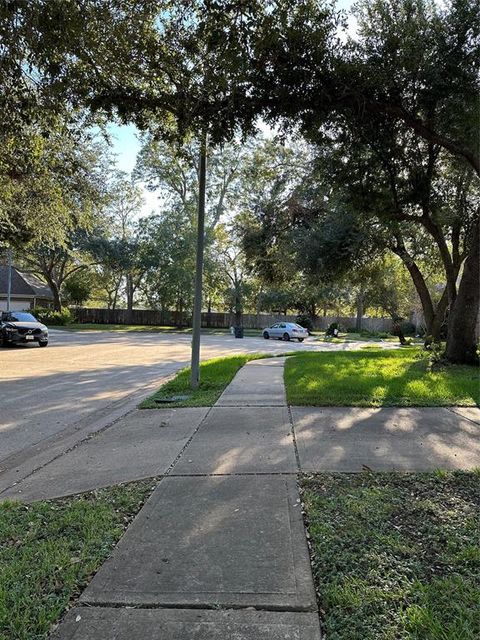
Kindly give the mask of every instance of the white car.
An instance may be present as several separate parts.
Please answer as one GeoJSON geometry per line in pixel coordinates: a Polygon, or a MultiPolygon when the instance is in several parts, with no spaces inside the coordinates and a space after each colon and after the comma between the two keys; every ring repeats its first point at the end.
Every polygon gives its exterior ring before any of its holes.
{"type": "Polygon", "coordinates": [[[309,333],[305,328],[295,323],[287,322],[280,322],[264,329],[263,334],[264,339],[274,338],[281,339],[288,341],[292,339],[298,339],[299,342],[303,342],[304,339],[308,337],[309,333]]]}

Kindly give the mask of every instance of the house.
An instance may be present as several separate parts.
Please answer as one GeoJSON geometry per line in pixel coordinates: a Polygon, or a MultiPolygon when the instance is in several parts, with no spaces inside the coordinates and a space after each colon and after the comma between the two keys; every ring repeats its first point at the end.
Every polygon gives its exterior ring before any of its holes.
{"type": "MultiPolygon", "coordinates": [[[[34,308],[35,306],[50,307],[53,305],[53,296],[50,288],[38,278],[32,274],[12,267],[11,272],[11,295],[10,310],[24,310],[34,308]]],[[[6,265],[0,265],[0,310],[7,310],[8,273],[9,267],[6,265]]]]}

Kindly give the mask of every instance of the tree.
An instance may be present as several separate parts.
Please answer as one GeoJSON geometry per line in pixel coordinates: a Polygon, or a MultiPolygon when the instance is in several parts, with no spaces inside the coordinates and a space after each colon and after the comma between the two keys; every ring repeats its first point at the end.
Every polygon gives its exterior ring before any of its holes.
{"type": "MultiPolygon", "coordinates": [[[[93,212],[95,199],[101,200],[103,193],[102,187],[106,169],[107,157],[101,146],[88,132],[80,137],[77,132],[73,132],[64,123],[50,132],[48,139],[33,131],[28,141],[33,147],[28,148],[30,163],[18,169],[18,175],[4,168],[3,174],[0,162],[0,239],[14,247],[22,247],[29,243],[61,243],[71,230],[82,224],[85,218],[93,212]]],[[[24,143],[21,136],[13,145],[15,149],[24,143]]]]}
{"type": "Polygon", "coordinates": [[[56,140],[52,152],[55,171],[45,173],[45,181],[36,182],[32,187],[34,192],[25,203],[22,199],[20,203],[26,207],[26,211],[38,228],[35,232],[34,239],[18,248],[17,254],[23,263],[32,271],[47,282],[52,291],[55,310],[61,310],[61,289],[66,280],[79,270],[85,269],[91,262],[88,245],[90,232],[97,226],[108,199],[108,194],[105,185],[105,167],[108,161],[108,154],[105,148],[98,144],[91,144],[88,136],[74,147],[69,146],[70,138],[64,139],[65,147],[61,147],[60,140],[56,140]],[[59,216],[66,215],[63,224],[53,229],[48,228],[48,222],[57,211],[59,216]],[[42,220],[46,211],[46,221],[42,220]],[[52,190],[55,196],[51,198],[52,190]]]}
{"type": "MultiPolygon", "coordinates": [[[[193,132],[201,142],[196,276],[197,280],[192,345],[192,386],[198,386],[202,265],[203,261],[203,213],[205,197],[207,136],[213,145],[232,138],[240,125],[244,131],[253,129],[257,111],[244,87],[248,64],[242,53],[245,49],[246,39],[255,28],[255,21],[261,5],[257,0],[227,5],[201,1],[184,4],[161,0],[139,3],[135,0],[117,0],[78,5],[70,2],[62,12],[55,11],[56,4],[43,0],[32,10],[30,3],[18,4],[8,15],[8,26],[16,38],[25,38],[47,85],[55,84],[67,88],[67,94],[92,110],[118,116],[122,122],[134,122],[142,130],[152,126],[163,135],[172,137],[172,129],[180,140],[193,132]],[[52,34],[51,19],[56,18],[57,32],[52,34]],[[31,27],[36,27],[35,36],[31,37],[31,27]]],[[[17,67],[21,54],[16,50],[17,67]]]]}
{"type": "Polygon", "coordinates": [[[84,305],[91,296],[94,289],[94,272],[85,269],[80,271],[78,270],[75,272],[64,281],[63,288],[63,293],[65,298],[69,304],[80,306],[84,305]]]}
{"type": "Polygon", "coordinates": [[[212,248],[220,268],[225,276],[225,279],[227,283],[226,292],[230,302],[229,306],[233,311],[235,315],[235,326],[240,327],[243,323],[242,318],[244,310],[246,289],[248,285],[246,272],[245,257],[242,246],[236,237],[234,229],[224,224],[217,230],[215,246],[212,248]]]}
{"type": "Polygon", "coordinates": [[[479,227],[480,222],[478,216],[471,235],[469,252],[463,267],[463,273],[458,290],[457,303],[451,313],[449,324],[449,338],[446,353],[448,359],[452,362],[473,364],[478,362],[478,355],[475,342],[471,339],[475,334],[475,330],[478,320],[480,294],[478,284],[480,277],[480,261],[479,248],[480,244],[479,227]]]}
{"type": "Polygon", "coordinates": [[[110,190],[110,201],[107,214],[110,220],[110,235],[111,255],[117,254],[116,264],[118,270],[125,282],[125,290],[127,309],[129,316],[133,310],[135,295],[139,288],[146,270],[146,266],[143,260],[143,252],[144,246],[141,237],[138,219],[143,203],[143,199],[139,188],[126,177],[121,171],[114,176],[110,190]]]}
{"type": "MultiPolygon", "coordinates": [[[[452,311],[457,303],[457,281],[465,258],[469,250],[469,237],[478,215],[479,185],[471,170],[448,157],[441,149],[417,140],[401,130],[381,129],[365,134],[365,127],[360,135],[352,122],[350,131],[344,129],[338,139],[339,150],[333,153],[331,167],[327,180],[336,184],[348,206],[355,211],[360,224],[369,223],[374,231],[374,243],[392,251],[402,259],[413,280],[422,304],[428,333],[434,341],[438,341],[447,310],[452,311]],[[419,263],[426,261],[443,264],[446,286],[442,297],[435,302],[419,263]]],[[[475,343],[474,330],[470,329],[470,342],[475,343]]]]}
{"type": "Polygon", "coordinates": [[[431,0],[363,0],[355,5],[354,13],[359,25],[355,38],[338,38],[338,32],[344,23],[342,15],[332,13],[329,8],[315,0],[306,0],[296,3],[279,3],[279,10],[271,12],[259,26],[251,82],[257,88],[257,98],[270,118],[283,119],[287,127],[294,121],[299,122],[305,133],[317,135],[320,128],[342,125],[344,118],[354,118],[360,128],[373,122],[401,126],[426,142],[444,149],[469,165],[479,175],[480,169],[477,141],[479,120],[478,92],[479,88],[478,68],[480,56],[480,14],[476,0],[456,0],[443,6],[431,0]]]}
{"type": "MultiPolygon", "coordinates": [[[[460,163],[478,175],[480,171],[477,140],[480,117],[479,101],[480,14],[476,0],[457,0],[442,8],[431,0],[413,1],[378,0],[358,3],[359,32],[357,38],[344,45],[333,35],[335,28],[330,15],[313,0],[297,4],[289,11],[271,14],[270,40],[257,51],[257,63],[251,67],[257,75],[256,86],[264,91],[258,98],[265,101],[271,96],[266,110],[270,117],[297,121],[309,138],[325,140],[333,133],[356,129],[357,136],[374,146],[380,131],[390,133],[390,139],[410,140],[410,148],[416,144],[428,150],[425,157],[442,155],[446,163],[460,163]],[[288,89],[288,99],[284,91],[275,91],[278,86],[288,89]]],[[[430,215],[423,217],[424,227],[437,243],[447,276],[447,291],[438,313],[428,309],[427,289],[403,238],[398,236],[397,251],[403,258],[422,294],[425,308],[434,328],[446,303],[450,304],[450,319],[457,318],[456,331],[468,335],[469,349],[454,354],[448,345],[447,352],[458,363],[476,349],[472,322],[468,320],[462,329],[460,318],[469,316],[471,307],[454,313],[452,305],[463,304],[464,295],[456,302],[455,272],[468,280],[461,290],[479,290],[475,269],[461,269],[474,247],[466,242],[467,251],[456,264],[439,230],[440,226],[430,215]]],[[[478,223],[475,212],[469,226],[473,230],[478,223]]],[[[424,187],[429,171],[427,162],[423,177],[424,187]]]]}
{"type": "MultiPolygon", "coordinates": [[[[191,138],[182,143],[162,141],[151,135],[146,135],[138,157],[134,175],[135,179],[144,182],[149,190],[158,193],[161,203],[167,206],[182,207],[191,224],[196,223],[199,181],[198,170],[199,142],[191,138]]],[[[242,167],[251,144],[242,145],[234,141],[212,149],[209,155],[209,176],[207,188],[206,234],[207,242],[211,241],[213,232],[223,215],[235,205],[238,193],[242,167]]]]}
{"type": "Polygon", "coordinates": [[[142,283],[142,293],[153,308],[160,308],[164,310],[174,308],[177,315],[176,323],[180,326],[185,322],[185,314],[190,314],[192,307],[193,286],[195,251],[195,228],[185,222],[184,211],[175,207],[164,211],[159,215],[151,216],[141,221],[141,236],[145,246],[144,255],[146,270],[144,279],[142,283]]]}

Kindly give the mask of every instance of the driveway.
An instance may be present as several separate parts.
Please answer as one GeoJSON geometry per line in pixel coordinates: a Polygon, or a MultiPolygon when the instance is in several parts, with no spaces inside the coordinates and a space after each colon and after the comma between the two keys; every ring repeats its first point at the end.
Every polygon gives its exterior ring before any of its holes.
{"type": "MultiPolygon", "coordinates": [[[[40,447],[51,448],[52,442],[69,435],[71,446],[77,432],[80,439],[102,427],[102,423],[122,415],[169,376],[189,363],[191,336],[183,334],[134,333],[99,331],[71,332],[52,330],[48,349],[40,349],[35,345],[14,348],[0,349],[0,475],[33,455],[37,455],[40,447]]],[[[302,344],[272,340],[266,341],[259,337],[247,337],[240,341],[229,335],[203,335],[201,359],[239,353],[269,352],[276,353],[295,351],[355,348],[355,344],[344,345],[319,343],[312,340],[302,344]]]]}

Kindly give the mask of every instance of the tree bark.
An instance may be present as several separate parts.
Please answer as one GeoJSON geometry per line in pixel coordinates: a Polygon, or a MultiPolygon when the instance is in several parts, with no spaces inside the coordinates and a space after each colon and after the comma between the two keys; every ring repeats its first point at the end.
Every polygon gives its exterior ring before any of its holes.
{"type": "Polygon", "coordinates": [[[54,310],[61,312],[62,306],[59,287],[56,281],[50,277],[46,277],[47,282],[52,292],[53,300],[54,310]]]}
{"type": "Polygon", "coordinates": [[[390,314],[392,315],[392,334],[398,337],[401,344],[404,345],[406,344],[406,340],[403,331],[401,327],[401,318],[400,318],[394,314],[390,314]]]}
{"type": "Polygon", "coordinates": [[[131,274],[126,274],[126,287],[127,309],[127,322],[131,322],[132,318],[133,308],[133,300],[134,292],[133,279],[131,274]]]}
{"type": "Polygon", "coordinates": [[[430,334],[431,338],[431,342],[435,343],[439,343],[441,339],[441,331],[445,318],[446,311],[448,307],[449,303],[449,297],[447,288],[446,287],[439,301],[435,310],[435,314],[433,320],[430,334]]]}
{"type": "Polygon", "coordinates": [[[426,326],[426,331],[427,335],[431,335],[433,323],[435,316],[435,312],[430,293],[420,270],[410,255],[409,255],[404,246],[398,246],[394,251],[402,260],[412,278],[416,290],[420,298],[426,326]]]}
{"type": "Polygon", "coordinates": [[[446,356],[449,362],[463,364],[478,364],[478,358],[475,332],[479,312],[480,294],[480,259],[479,238],[480,216],[475,224],[470,242],[470,250],[464,264],[463,272],[458,290],[457,296],[449,317],[446,356]]]}
{"type": "Polygon", "coordinates": [[[444,268],[447,281],[448,301],[450,305],[453,305],[456,295],[456,283],[458,275],[458,267],[456,270],[455,267],[454,262],[444,234],[440,227],[427,215],[423,215],[422,218],[422,223],[424,227],[434,239],[438,247],[440,253],[444,268]]]}

